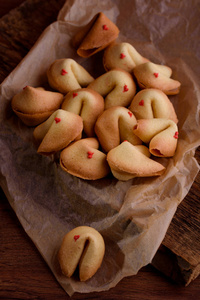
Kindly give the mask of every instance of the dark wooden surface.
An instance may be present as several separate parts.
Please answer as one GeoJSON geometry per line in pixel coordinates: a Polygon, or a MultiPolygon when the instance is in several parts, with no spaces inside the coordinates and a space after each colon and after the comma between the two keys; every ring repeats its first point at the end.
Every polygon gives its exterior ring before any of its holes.
{"type": "MultiPolygon", "coordinates": [[[[181,299],[199,299],[200,289],[200,277],[197,278],[186,287],[183,284],[189,279],[189,274],[194,276],[194,268],[198,274],[199,256],[199,218],[200,176],[198,175],[189,193],[179,207],[160,249],[153,263],[172,278],[178,280],[182,275],[182,286],[176,283],[155,269],[152,265],[142,268],[136,276],[125,278],[114,288],[108,291],[100,293],[83,294],[74,294],[73,299],[181,299]],[[188,244],[190,244],[190,254],[186,249],[188,244]],[[192,231],[190,224],[192,223],[192,231]]],[[[68,299],[68,296],[56,281],[53,275],[30,239],[25,233],[2,191],[0,191],[0,266],[0,299],[68,299]]],[[[65,0],[52,0],[48,1],[40,0],[29,0],[25,1],[19,0],[0,1],[0,45],[0,82],[8,75],[27,53],[45,27],[56,19],[58,11],[62,6],[65,0]],[[23,2],[22,6],[10,12],[10,10],[23,2]]],[[[199,150],[198,148],[196,155],[199,162],[199,150]]]]}
{"type": "MultiPolygon", "coordinates": [[[[162,243],[162,246],[155,257],[154,256],[153,264],[176,281],[180,282],[187,285],[193,280],[200,274],[200,174],[199,172],[189,192],[185,198],[182,202],[178,207],[177,211],[171,223],[167,233],[162,243]],[[159,260],[163,259],[162,260],[166,259],[166,263],[165,265],[159,260]],[[174,264],[171,268],[169,268],[169,264],[174,264]]],[[[196,152],[195,156],[199,164],[200,162],[200,146],[196,152]]]]}

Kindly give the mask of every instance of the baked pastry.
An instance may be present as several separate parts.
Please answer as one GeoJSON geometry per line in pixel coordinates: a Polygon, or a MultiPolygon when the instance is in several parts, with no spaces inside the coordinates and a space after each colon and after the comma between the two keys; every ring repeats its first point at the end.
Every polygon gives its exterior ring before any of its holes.
{"type": "Polygon", "coordinates": [[[147,59],[140,55],[137,51],[130,43],[123,42],[121,43],[113,43],[105,49],[103,59],[103,64],[106,71],[108,71],[115,68],[119,68],[131,73],[134,67],[138,65],[146,62],[150,60],[147,59]]]}
{"type": "Polygon", "coordinates": [[[119,145],[108,152],[107,156],[107,160],[112,172],[113,176],[119,180],[126,181],[133,178],[138,177],[145,177],[160,176],[165,171],[165,167],[159,163],[151,159],[149,153],[148,148],[143,145],[135,146],[128,142],[129,141],[125,141],[119,145]]]}
{"type": "Polygon", "coordinates": [[[98,150],[99,146],[99,141],[95,138],[86,138],[75,142],[70,145],[61,152],[60,157],[60,164],[63,170],[70,174],[83,179],[90,180],[94,180],[102,178],[108,175],[110,171],[109,167],[106,160],[106,155],[102,152],[98,150]]]}
{"type": "Polygon", "coordinates": [[[56,110],[46,121],[39,125],[34,129],[33,134],[35,140],[39,145],[37,152],[41,154],[48,155],[52,154],[59,151],[67,146],[73,141],[81,138],[82,134],[83,126],[83,122],[81,117],[73,113],[60,109],[56,110]]]}
{"type": "Polygon", "coordinates": [[[73,45],[77,50],[77,54],[82,57],[89,57],[102,50],[105,48],[118,37],[119,33],[119,29],[118,28],[110,19],[106,17],[106,15],[101,12],[99,12],[99,13],[95,15],[93,19],[76,34],[72,41],[73,45]]]}
{"type": "Polygon", "coordinates": [[[61,107],[63,109],[77,114],[81,116],[83,120],[83,127],[84,131],[88,137],[91,137],[95,135],[94,130],[94,126],[99,115],[103,112],[104,108],[104,100],[102,96],[100,94],[93,90],[87,88],[83,88],[81,89],[75,90],[68,93],[65,97],[61,107]]]}
{"type": "Polygon", "coordinates": [[[85,87],[95,79],[79,64],[74,60],[70,58],[64,58],[62,59],[58,59],[53,62],[47,71],[47,76],[49,84],[52,88],[60,92],[65,94],[70,91],[81,88],[81,87],[85,87]]]}
{"type": "Polygon", "coordinates": [[[167,119],[153,118],[155,119],[140,119],[134,127],[133,131],[135,135],[137,135],[144,143],[149,144],[149,152],[155,156],[162,157],[172,157],[175,153],[177,145],[178,135],[178,129],[176,123],[171,120],[167,119]]]}
{"type": "Polygon", "coordinates": [[[85,281],[92,277],[97,271],[100,267],[102,263],[104,257],[105,251],[105,245],[104,240],[101,234],[95,229],[91,227],[87,226],[78,226],[67,233],[64,237],[58,253],[58,258],[61,269],[63,274],[68,277],[72,276],[78,265],[79,269],[79,277],[80,281],[85,281]]]}
{"type": "Polygon", "coordinates": [[[107,152],[118,145],[125,140],[126,140],[135,145],[143,143],[133,132],[133,127],[138,123],[134,115],[131,111],[124,107],[119,106],[115,106],[107,109],[99,117],[95,125],[95,132],[102,147],[105,152],[107,152]]]}
{"type": "Polygon", "coordinates": [[[41,123],[47,119],[53,112],[59,108],[63,99],[63,94],[55,92],[47,91],[40,87],[36,88],[30,86],[26,86],[18,93],[12,98],[11,102],[11,106],[14,112],[21,120],[25,125],[30,126],[35,126],[41,123]]]}
{"type": "Polygon", "coordinates": [[[134,96],[134,97],[129,107],[129,108],[134,114],[137,120],[138,119],[142,119],[161,118],[171,119],[172,120],[176,123],[178,123],[177,115],[171,102],[165,93],[160,90],[156,89],[145,89],[140,91],[134,96]]]}
{"type": "Polygon", "coordinates": [[[162,90],[166,95],[174,95],[179,93],[181,85],[179,81],[170,78],[172,73],[172,69],[166,66],[162,65],[155,64],[151,62],[146,62],[146,63],[136,66],[133,70],[133,72],[135,76],[139,86],[141,89],[150,88],[154,88],[162,90]]]}
{"type": "Polygon", "coordinates": [[[128,106],[131,102],[136,92],[136,85],[131,74],[123,70],[119,69],[114,69],[105,73],[97,78],[91,83],[89,84],[88,88],[90,88],[94,90],[100,94],[104,97],[105,97],[105,109],[108,109],[109,107],[118,106],[128,106]]]}

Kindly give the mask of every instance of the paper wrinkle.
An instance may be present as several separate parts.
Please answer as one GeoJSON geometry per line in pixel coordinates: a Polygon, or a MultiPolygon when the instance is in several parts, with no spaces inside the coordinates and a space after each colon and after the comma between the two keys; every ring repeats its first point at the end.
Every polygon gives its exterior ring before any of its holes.
{"type": "Polygon", "coordinates": [[[58,16],[58,21],[50,25],[43,33],[33,48],[17,67],[4,81],[1,86],[0,103],[0,168],[1,172],[0,181],[3,189],[25,230],[32,240],[51,269],[58,281],[69,295],[78,292],[86,293],[96,291],[103,291],[115,286],[123,277],[137,274],[140,268],[150,263],[164,237],[179,203],[183,200],[190,188],[199,170],[199,166],[194,157],[195,150],[200,144],[199,120],[200,100],[199,69],[196,59],[200,52],[196,42],[200,34],[199,26],[195,26],[199,21],[192,7],[198,2],[192,0],[187,6],[185,2],[159,1],[97,1],[69,0],[63,7],[58,16]],[[86,59],[79,57],[71,45],[71,39],[80,26],[84,25],[99,11],[104,12],[120,29],[119,40],[131,43],[141,54],[155,62],[169,65],[173,70],[172,78],[179,80],[183,84],[179,95],[169,97],[173,104],[178,116],[179,138],[177,151],[173,158],[157,159],[166,166],[166,172],[158,178],[136,178],[123,183],[111,177],[95,181],[85,181],[66,173],[60,168],[58,158],[46,157],[37,154],[32,137],[33,129],[27,127],[12,113],[10,105],[11,98],[26,85],[38,86],[47,84],[46,71],[52,62],[58,58],[71,57],[97,76],[102,73],[102,54],[97,54],[93,57],[86,59]],[[58,264],[57,253],[64,235],[70,230],[80,225],[89,225],[100,231],[105,239],[106,253],[101,267],[93,277],[86,282],[79,282],[76,276],[69,279],[62,275],[58,264]],[[174,25],[181,31],[178,39],[174,25]],[[185,51],[182,45],[186,43],[189,50],[185,51]]]}
{"type": "Polygon", "coordinates": [[[89,22],[97,13],[102,12],[111,20],[115,23],[116,23],[117,16],[119,15],[119,10],[115,2],[116,1],[108,0],[97,0],[93,1],[89,0],[79,0],[77,1],[71,0],[67,1],[63,7],[59,12],[57,20],[64,21],[65,21],[80,28],[80,23],[82,27],[83,26],[89,23],[89,22]],[[79,8],[82,7],[83,9],[76,9],[79,8]]]}

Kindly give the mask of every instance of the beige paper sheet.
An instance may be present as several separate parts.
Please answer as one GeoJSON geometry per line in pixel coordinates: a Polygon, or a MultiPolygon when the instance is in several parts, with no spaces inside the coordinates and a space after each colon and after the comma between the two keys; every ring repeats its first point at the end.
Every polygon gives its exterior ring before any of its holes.
{"type": "Polygon", "coordinates": [[[58,17],[58,21],[49,26],[29,53],[17,67],[5,80],[1,85],[0,102],[0,183],[8,199],[25,230],[35,244],[57,279],[70,296],[75,292],[82,292],[103,291],[115,286],[123,277],[136,274],[140,268],[150,263],[165,235],[168,227],[179,203],[183,200],[190,188],[199,169],[198,165],[194,157],[195,150],[200,144],[199,116],[200,98],[199,71],[200,35],[198,10],[193,9],[199,1],[116,1],[106,0],[96,1],[71,0],[66,2],[58,17]],[[99,11],[104,12],[120,29],[119,40],[129,42],[144,56],[156,63],[169,65],[173,70],[173,78],[179,80],[182,84],[180,95],[170,96],[176,110],[179,120],[179,138],[177,151],[173,158],[160,160],[167,168],[166,173],[158,178],[133,179],[126,182],[118,181],[111,177],[92,182],[79,179],[68,174],[61,170],[57,160],[37,154],[32,138],[32,129],[22,124],[12,112],[10,106],[11,98],[26,85],[37,86],[45,85],[47,81],[46,70],[55,59],[65,57],[71,57],[84,66],[95,78],[103,72],[102,61],[102,52],[89,59],[79,58],[71,45],[71,39],[81,26],[85,24],[99,11]],[[75,276],[67,280],[61,273],[57,259],[57,253],[63,237],[68,231],[79,225],[89,225],[100,231],[105,239],[106,251],[102,266],[94,276],[86,282],[79,282],[75,276]]]}

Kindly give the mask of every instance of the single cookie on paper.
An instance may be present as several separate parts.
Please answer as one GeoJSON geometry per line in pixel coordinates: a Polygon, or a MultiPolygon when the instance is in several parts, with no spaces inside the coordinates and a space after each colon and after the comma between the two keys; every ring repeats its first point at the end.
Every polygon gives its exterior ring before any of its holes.
{"type": "Polygon", "coordinates": [[[91,278],[97,271],[100,267],[102,263],[104,257],[105,251],[105,243],[103,238],[101,234],[95,229],[91,227],[87,226],[78,226],[67,233],[64,237],[58,253],[58,259],[61,269],[62,273],[67,277],[71,277],[74,273],[78,265],[79,268],[79,277],[80,281],[85,281],[91,278]]]}
{"type": "Polygon", "coordinates": [[[94,16],[92,20],[75,35],[72,41],[73,46],[77,49],[77,54],[82,57],[89,57],[100,51],[104,49],[114,41],[115,41],[119,34],[119,29],[104,13],[100,12],[98,14],[94,16]]]}
{"type": "Polygon", "coordinates": [[[25,125],[30,126],[34,126],[38,125],[43,122],[55,111],[59,108],[63,100],[63,94],[57,92],[47,91],[40,87],[35,88],[30,86],[26,86],[12,98],[11,105],[14,112],[21,120],[25,125]]]}

